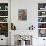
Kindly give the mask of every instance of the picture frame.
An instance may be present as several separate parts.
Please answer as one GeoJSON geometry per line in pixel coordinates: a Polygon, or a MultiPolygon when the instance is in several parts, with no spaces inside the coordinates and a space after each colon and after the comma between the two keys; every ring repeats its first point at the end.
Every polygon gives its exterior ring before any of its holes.
{"type": "Polygon", "coordinates": [[[27,20],[27,9],[18,9],[18,20],[25,21],[27,20]]]}

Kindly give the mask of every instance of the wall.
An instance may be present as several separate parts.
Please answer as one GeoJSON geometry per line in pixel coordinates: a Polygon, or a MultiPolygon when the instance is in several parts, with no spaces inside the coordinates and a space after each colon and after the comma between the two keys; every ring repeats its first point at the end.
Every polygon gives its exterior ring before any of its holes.
{"type": "MultiPolygon", "coordinates": [[[[38,9],[37,4],[37,0],[32,1],[34,0],[18,0],[20,1],[16,0],[11,0],[11,22],[13,22],[16,26],[17,30],[16,31],[18,30],[19,33],[21,29],[22,31],[23,29],[23,34],[26,29],[27,31],[30,25],[31,27],[32,23],[35,27],[35,30],[34,30],[36,33],[34,33],[36,37],[37,36],[37,31],[38,33],[37,29],[38,25],[37,24],[37,7],[38,9]],[[27,9],[27,21],[19,21],[18,18],[18,9],[27,9]]],[[[33,42],[33,44],[38,44],[34,42],[33,42]]],[[[35,41],[35,39],[32,40],[35,41]]],[[[26,35],[26,32],[25,33],[26,35]]]]}
{"type": "Polygon", "coordinates": [[[30,26],[33,24],[36,26],[36,24],[34,24],[36,22],[37,24],[36,20],[37,22],[37,15],[36,17],[37,13],[36,14],[37,10],[36,12],[37,8],[36,5],[37,7],[37,2],[28,0],[18,0],[20,1],[16,0],[12,0],[11,3],[11,15],[12,15],[11,19],[12,21],[10,22],[14,22],[14,23],[16,26],[17,30],[28,30],[29,29],[29,25],[30,26]],[[19,21],[18,18],[18,9],[27,9],[27,21],[19,21]],[[34,19],[35,17],[36,19],[34,19]],[[15,3],[14,4],[14,2],[15,2],[15,3]],[[32,2],[33,2],[33,3],[32,4],[32,2]],[[34,4],[34,5],[33,6],[33,4],[34,4]]]}
{"type": "MultiPolygon", "coordinates": [[[[34,33],[33,34],[33,40],[32,38],[33,42],[33,46],[40,46],[40,44],[43,44],[42,46],[44,45],[43,42],[43,38],[38,38],[38,28],[37,30],[38,26],[38,17],[37,19],[38,15],[38,3],[45,3],[46,1],[46,0],[11,0],[11,22],[15,24],[13,25],[16,25],[16,30],[17,28],[16,32],[18,30],[19,33],[21,29],[22,30],[24,31],[24,30],[28,30],[29,26],[31,26],[33,24],[35,26],[35,30],[32,32],[36,32],[34,33]],[[27,21],[19,21],[18,18],[18,9],[27,9],[27,21]],[[37,36],[37,37],[36,38],[36,36],[37,36]],[[39,44],[38,45],[38,43],[39,43],[39,44]]],[[[27,32],[25,32],[25,33],[26,33],[27,32]]]]}

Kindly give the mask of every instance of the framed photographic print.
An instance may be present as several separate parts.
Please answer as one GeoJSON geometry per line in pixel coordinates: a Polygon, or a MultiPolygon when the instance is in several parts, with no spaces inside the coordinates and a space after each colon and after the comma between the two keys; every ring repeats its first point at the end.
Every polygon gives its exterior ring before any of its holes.
{"type": "Polygon", "coordinates": [[[8,11],[0,11],[0,16],[8,16],[8,11]]]}
{"type": "Polygon", "coordinates": [[[27,9],[19,9],[18,12],[18,20],[23,20],[23,21],[27,20],[27,9]]]}
{"type": "Polygon", "coordinates": [[[0,23],[0,35],[5,35],[5,37],[8,37],[8,23],[0,23]]]}
{"type": "Polygon", "coordinates": [[[38,22],[46,22],[46,17],[38,17],[38,22]]]}
{"type": "Polygon", "coordinates": [[[38,6],[38,10],[45,10],[46,8],[46,3],[39,3],[38,6]]]}
{"type": "Polygon", "coordinates": [[[46,28],[46,23],[38,23],[38,28],[46,28]]]}
{"type": "Polygon", "coordinates": [[[8,22],[8,17],[0,17],[0,22],[8,22]]]}
{"type": "Polygon", "coordinates": [[[8,3],[0,3],[0,10],[8,10],[8,3]]]}
{"type": "Polygon", "coordinates": [[[39,37],[46,37],[46,29],[39,29],[39,37]]]}

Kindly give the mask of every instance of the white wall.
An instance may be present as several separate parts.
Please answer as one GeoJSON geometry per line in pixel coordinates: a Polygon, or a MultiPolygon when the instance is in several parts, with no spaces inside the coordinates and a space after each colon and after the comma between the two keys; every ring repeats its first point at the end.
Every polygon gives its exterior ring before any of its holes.
{"type": "Polygon", "coordinates": [[[12,21],[16,25],[17,30],[28,30],[30,25],[31,26],[33,24],[35,25],[34,23],[36,22],[37,23],[36,21],[37,21],[37,16],[36,17],[37,13],[36,13],[37,12],[36,10],[37,10],[37,7],[36,6],[37,6],[37,2],[34,1],[31,1],[31,0],[13,0],[11,1],[11,15],[13,16],[11,18],[12,21]],[[18,9],[27,9],[27,21],[20,21],[18,20],[18,9]],[[36,19],[33,19],[36,18],[36,19]],[[33,3],[32,3],[33,2],[33,3]],[[34,4],[34,5],[33,4],[34,4]],[[36,20],[36,21],[35,20],[36,20]],[[35,21],[35,22],[34,22],[35,21]]]}
{"type": "MultiPolygon", "coordinates": [[[[11,0],[11,22],[15,23],[13,24],[16,25],[17,30],[16,31],[18,30],[19,33],[21,29],[22,30],[24,31],[24,30],[28,30],[29,26],[31,26],[32,24],[36,27],[35,28],[34,32],[36,33],[33,33],[33,38],[34,36],[33,41],[33,46],[41,46],[37,43],[42,43],[43,45],[43,39],[42,38],[38,38],[38,29],[37,31],[38,23],[38,17],[37,19],[38,15],[38,3],[46,3],[46,0],[11,0]],[[27,21],[19,21],[18,18],[18,9],[27,9],[27,21]],[[41,39],[42,39],[42,40],[41,41],[41,39]]],[[[26,33],[27,32],[25,32],[25,33],[26,33]]]]}
{"type": "MultiPolygon", "coordinates": [[[[37,28],[37,11],[38,7],[37,0],[32,1],[34,0],[11,0],[11,21],[12,19],[11,23],[12,21],[16,26],[17,30],[16,31],[18,30],[19,33],[21,29],[22,31],[23,29],[23,34],[25,30],[26,30],[30,31],[28,29],[30,25],[31,27],[32,23],[35,27],[35,30],[34,30],[36,33],[34,33],[35,37],[36,35],[37,37],[37,31],[38,33],[37,28]],[[19,21],[18,18],[18,9],[27,9],[27,21],[19,21]]],[[[33,45],[34,44],[38,44],[34,42],[33,45]]],[[[34,41],[34,39],[32,40],[34,41]]],[[[25,33],[26,35],[26,32],[25,33]]]]}
{"type": "Polygon", "coordinates": [[[33,24],[36,28],[36,30],[38,26],[37,23],[38,23],[37,19],[38,11],[37,12],[38,8],[38,3],[42,2],[41,3],[43,2],[44,4],[46,1],[46,0],[38,0],[40,1],[36,0],[11,0],[11,22],[15,23],[13,24],[16,25],[17,30],[28,30],[29,29],[29,25],[30,26],[33,24]],[[19,21],[18,18],[18,9],[27,9],[27,21],[19,21]]]}

